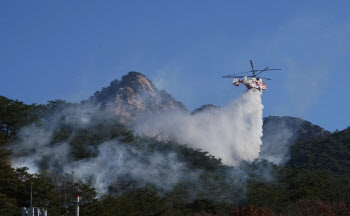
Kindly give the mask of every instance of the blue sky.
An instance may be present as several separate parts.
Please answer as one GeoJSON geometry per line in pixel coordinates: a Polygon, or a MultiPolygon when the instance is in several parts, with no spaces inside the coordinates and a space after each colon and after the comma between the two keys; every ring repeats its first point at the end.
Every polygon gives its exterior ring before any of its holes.
{"type": "Polygon", "coordinates": [[[0,1],[0,74],[1,78],[0,95],[30,103],[44,103],[49,100],[60,99],[71,101],[79,101],[87,98],[95,92],[130,71],[142,72],[159,87],[166,90],[192,110],[204,104],[213,104],[223,106],[239,96],[246,89],[233,87],[231,79],[221,79],[222,75],[249,70],[249,59],[253,60],[257,68],[269,66],[283,69],[283,71],[268,72],[264,75],[273,79],[267,82],[268,90],[263,94],[264,116],[273,115],[286,115],[300,117],[331,131],[345,129],[349,124],[349,101],[350,73],[347,63],[350,58],[350,1],[344,1],[213,1],[176,1],[0,1]]]}

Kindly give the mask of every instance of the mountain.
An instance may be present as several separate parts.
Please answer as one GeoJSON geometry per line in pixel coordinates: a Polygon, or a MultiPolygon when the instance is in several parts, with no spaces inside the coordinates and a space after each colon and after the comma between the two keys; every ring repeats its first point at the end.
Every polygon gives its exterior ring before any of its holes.
{"type": "Polygon", "coordinates": [[[266,159],[279,165],[283,165],[288,161],[289,157],[289,151],[291,144],[300,141],[308,140],[312,138],[319,137],[323,138],[328,137],[331,133],[319,126],[311,123],[300,118],[285,116],[270,116],[265,118],[263,124],[263,135],[262,140],[263,144],[261,147],[260,157],[266,159]]]}
{"type": "Polygon", "coordinates": [[[181,102],[177,101],[168,93],[166,91],[157,89],[149,79],[148,79],[142,74],[138,72],[129,72],[128,74],[123,76],[121,80],[113,80],[108,87],[104,88],[100,91],[95,92],[93,96],[89,98],[89,102],[106,105],[119,117],[121,122],[127,125],[130,125],[135,122],[138,116],[142,113],[158,113],[171,110],[176,110],[187,111],[186,107],[181,102]]]}
{"type": "Polygon", "coordinates": [[[193,115],[197,114],[201,112],[209,111],[221,108],[212,104],[205,104],[207,105],[202,105],[201,107],[196,109],[191,112],[192,116],[193,115]]]}
{"type": "MultiPolygon", "coordinates": [[[[350,128],[331,133],[318,126],[299,118],[270,116],[264,119],[261,156],[275,163],[260,159],[250,162],[243,161],[235,167],[223,165],[221,160],[200,149],[194,149],[174,141],[162,142],[153,138],[136,135],[123,124],[129,124],[140,115],[145,112],[156,114],[168,110],[187,110],[184,106],[165,91],[158,90],[144,75],[136,72],[130,72],[119,81],[115,80],[107,87],[96,93],[85,103],[70,103],[60,100],[50,101],[45,105],[29,105],[0,96],[0,194],[0,215],[17,215],[20,207],[29,205],[29,188],[32,183],[35,194],[32,201],[38,206],[47,209],[51,215],[71,215],[72,209],[62,208],[62,204],[74,202],[76,193],[93,202],[80,209],[83,215],[114,215],[116,211],[123,215],[159,215],[331,215],[350,215],[349,205],[350,201],[350,128]],[[43,173],[34,175],[29,174],[26,168],[14,169],[10,167],[9,159],[23,165],[35,166],[43,173]],[[108,195],[97,197],[96,191],[108,195]],[[110,108],[117,116],[112,114],[104,108],[110,108]],[[5,144],[13,152],[3,149],[5,144]],[[120,119],[125,121],[120,125],[120,119]]],[[[217,109],[215,105],[207,104],[193,111],[193,115],[217,109]]],[[[238,132],[230,130],[233,136],[238,132]]]]}
{"type": "Polygon", "coordinates": [[[331,134],[325,138],[320,137],[316,137],[312,139],[305,140],[301,140],[292,145],[290,149],[291,155],[290,159],[286,165],[299,170],[308,170],[317,171],[321,170],[331,172],[338,175],[344,175],[350,177],[350,126],[342,131],[337,131],[331,134]]]}
{"type": "MultiPolygon", "coordinates": [[[[136,72],[131,72],[123,76],[121,80],[113,80],[108,87],[103,88],[90,97],[89,102],[106,106],[118,117],[120,122],[127,126],[132,126],[142,115],[155,115],[167,111],[181,110],[187,112],[186,108],[181,102],[177,101],[166,91],[157,89],[150,80],[146,78],[143,74],[136,72]]],[[[281,117],[275,116],[270,116],[264,119],[262,143],[260,157],[266,159],[279,165],[283,165],[289,160],[289,149],[291,144],[297,141],[307,140],[314,137],[326,137],[331,133],[318,126],[299,118],[285,116],[281,117]]],[[[200,107],[191,112],[192,115],[221,108],[212,104],[208,104],[200,107]]]]}

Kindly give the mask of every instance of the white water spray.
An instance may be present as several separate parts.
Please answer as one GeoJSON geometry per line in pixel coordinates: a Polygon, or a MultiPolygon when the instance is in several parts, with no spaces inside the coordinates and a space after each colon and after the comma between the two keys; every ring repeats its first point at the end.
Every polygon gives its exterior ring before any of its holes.
{"type": "Polygon", "coordinates": [[[261,100],[261,92],[253,89],[246,92],[240,97],[227,106],[220,109],[204,111],[195,115],[179,112],[164,113],[156,116],[141,118],[136,125],[135,130],[138,134],[153,136],[159,133],[168,138],[190,146],[194,148],[201,149],[208,152],[212,155],[221,158],[223,163],[229,165],[237,165],[239,161],[244,160],[251,161],[258,157],[260,151],[262,132],[262,112],[263,106],[261,100]]]}

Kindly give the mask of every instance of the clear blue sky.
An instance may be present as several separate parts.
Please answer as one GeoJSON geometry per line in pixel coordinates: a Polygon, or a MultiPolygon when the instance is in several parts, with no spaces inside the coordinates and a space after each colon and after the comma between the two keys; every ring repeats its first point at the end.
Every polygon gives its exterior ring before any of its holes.
{"type": "Polygon", "coordinates": [[[79,101],[87,98],[95,92],[130,71],[138,71],[143,73],[161,88],[166,90],[192,110],[204,104],[224,105],[245,91],[243,87],[235,88],[230,79],[221,79],[222,75],[249,70],[249,59],[253,60],[258,68],[269,66],[283,69],[283,71],[267,72],[265,76],[272,78],[268,83],[268,90],[263,94],[264,115],[289,115],[303,118],[330,130],[343,129],[350,125],[349,101],[350,75],[349,63],[350,55],[350,1],[257,1],[205,1],[201,0],[171,1],[0,1],[0,95],[30,103],[44,103],[49,100],[60,99],[71,101],[79,101]]]}

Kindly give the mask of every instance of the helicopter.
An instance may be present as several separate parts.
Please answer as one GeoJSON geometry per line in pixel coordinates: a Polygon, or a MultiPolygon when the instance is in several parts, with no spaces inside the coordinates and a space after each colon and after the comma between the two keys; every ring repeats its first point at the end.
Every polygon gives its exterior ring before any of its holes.
{"type": "Polygon", "coordinates": [[[222,76],[222,78],[233,78],[233,85],[238,87],[240,82],[241,83],[244,84],[247,88],[248,90],[254,88],[252,89],[256,89],[260,91],[266,90],[267,88],[266,84],[262,81],[264,80],[262,79],[271,80],[270,78],[266,78],[256,77],[260,74],[266,71],[279,70],[283,70],[281,69],[270,69],[269,66],[262,70],[258,70],[254,69],[253,61],[251,59],[250,61],[251,68],[252,70],[251,71],[239,73],[231,74],[230,75],[222,76]],[[246,73],[252,73],[252,75],[246,76],[242,76],[238,74],[244,74],[246,73]],[[240,78],[245,78],[242,80],[238,78],[240,78]]]}

